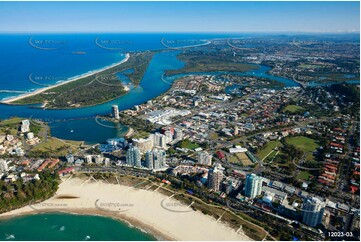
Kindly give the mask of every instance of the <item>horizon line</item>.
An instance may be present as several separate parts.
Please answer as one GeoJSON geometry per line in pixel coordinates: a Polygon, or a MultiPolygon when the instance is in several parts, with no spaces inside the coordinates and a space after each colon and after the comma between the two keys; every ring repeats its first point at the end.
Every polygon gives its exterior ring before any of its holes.
{"type": "Polygon", "coordinates": [[[78,31],[80,32],[72,31],[1,31],[0,29],[0,34],[191,34],[248,34],[304,34],[360,34],[360,31],[302,31],[202,31],[204,32],[198,31],[153,31],[96,31],[78,31]]]}

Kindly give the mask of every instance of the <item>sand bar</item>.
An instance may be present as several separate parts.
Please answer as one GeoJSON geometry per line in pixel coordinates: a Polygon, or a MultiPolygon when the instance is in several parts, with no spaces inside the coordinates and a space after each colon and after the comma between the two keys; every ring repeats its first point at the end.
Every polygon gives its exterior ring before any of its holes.
{"type": "Polygon", "coordinates": [[[154,191],[138,189],[116,184],[109,184],[104,181],[86,180],[78,178],[72,178],[62,182],[55,196],[39,204],[28,206],[5,213],[0,215],[0,219],[4,219],[16,216],[45,212],[63,212],[81,214],[88,214],[106,216],[124,220],[135,226],[144,230],[154,235],[161,240],[204,240],[209,241],[222,240],[243,241],[252,239],[245,235],[242,230],[237,233],[235,230],[209,216],[205,215],[198,211],[189,210],[188,206],[179,207],[177,204],[177,209],[189,212],[174,212],[163,208],[161,204],[165,202],[170,203],[179,204],[178,201],[163,194],[154,191]]]}
{"type": "Polygon", "coordinates": [[[21,99],[33,96],[41,93],[53,88],[61,86],[78,80],[84,78],[97,74],[121,64],[125,63],[129,59],[130,55],[131,54],[127,53],[124,59],[121,61],[105,67],[101,69],[94,71],[88,73],[71,79],[63,82],[60,82],[57,84],[42,88],[38,89],[34,91],[25,93],[15,97],[11,97],[0,101],[2,102],[0,103],[10,104],[15,101],[17,101],[21,99]]]}

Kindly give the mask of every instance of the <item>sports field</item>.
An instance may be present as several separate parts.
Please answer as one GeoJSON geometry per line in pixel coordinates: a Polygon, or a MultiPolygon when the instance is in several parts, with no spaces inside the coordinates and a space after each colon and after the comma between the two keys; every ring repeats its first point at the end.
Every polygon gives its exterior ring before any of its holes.
{"type": "Polygon", "coordinates": [[[300,106],[296,105],[290,105],[286,106],[283,110],[285,112],[295,113],[296,112],[301,111],[304,109],[300,106]]]}
{"type": "Polygon", "coordinates": [[[262,150],[258,151],[256,155],[257,155],[257,157],[261,159],[261,160],[265,158],[269,153],[277,147],[283,146],[282,145],[280,141],[269,141],[263,148],[262,150]]]}
{"type": "Polygon", "coordinates": [[[303,136],[295,136],[297,137],[292,137],[286,138],[286,142],[291,145],[292,145],[301,150],[304,152],[312,152],[316,150],[319,146],[316,140],[303,136]]]}

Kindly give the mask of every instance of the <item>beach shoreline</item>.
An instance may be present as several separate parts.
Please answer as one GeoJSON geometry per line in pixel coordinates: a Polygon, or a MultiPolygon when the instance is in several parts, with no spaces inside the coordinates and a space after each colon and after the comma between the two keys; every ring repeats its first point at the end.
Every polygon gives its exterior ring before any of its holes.
{"type": "Polygon", "coordinates": [[[11,104],[16,101],[42,93],[46,91],[66,84],[91,76],[107,70],[124,63],[128,61],[131,54],[127,53],[124,59],[119,62],[113,64],[97,70],[96,71],[92,71],[86,74],[82,75],[72,78],[69,80],[45,87],[29,92],[14,97],[6,98],[5,99],[0,101],[0,103],[7,104],[11,104]]]}
{"type": "Polygon", "coordinates": [[[134,129],[131,127],[130,126],[126,134],[125,135],[126,139],[127,138],[131,137],[134,133],[134,129]]]}
{"type": "Polygon", "coordinates": [[[41,213],[61,213],[102,216],[120,220],[148,233],[152,235],[159,240],[189,240],[208,241],[213,240],[250,241],[252,239],[245,235],[243,231],[236,231],[225,224],[217,221],[210,216],[202,214],[200,211],[192,211],[183,213],[173,212],[166,209],[162,208],[161,204],[168,198],[167,202],[180,204],[175,198],[170,198],[162,193],[135,188],[117,184],[106,183],[100,180],[96,180],[76,178],[70,178],[65,180],[59,185],[59,189],[53,197],[47,200],[37,204],[27,206],[4,213],[0,215],[0,220],[41,213]]]}
{"type": "Polygon", "coordinates": [[[40,211],[33,210],[25,211],[20,213],[9,215],[1,216],[3,214],[0,214],[0,220],[5,220],[20,217],[33,215],[38,214],[61,214],[80,215],[99,216],[116,220],[126,224],[130,227],[134,227],[146,233],[150,234],[158,240],[161,241],[175,241],[176,239],[164,234],[155,228],[140,221],[136,219],[125,216],[120,214],[116,215],[103,211],[96,209],[61,209],[63,210],[55,209],[44,209],[40,211]]]}

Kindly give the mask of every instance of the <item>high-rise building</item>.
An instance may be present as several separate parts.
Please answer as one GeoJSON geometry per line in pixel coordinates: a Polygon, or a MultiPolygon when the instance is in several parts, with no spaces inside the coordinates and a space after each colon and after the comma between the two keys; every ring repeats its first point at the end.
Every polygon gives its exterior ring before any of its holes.
{"type": "Polygon", "coordinates": [[[234,128],[234,135],[238,135],[239,134],[239,130],[237,125],[235,125],[234,128]]]}
{"type": "Polygon", "coordinates": [[[177,128],[175,128],[174,131],[174,139],[180,140],[183,139],[183,133],[181,129],[177,128]]]}
{"type": "Polygon", "coordinates": [[[119,118],[119,109],[117,105],[112,105],[112,113],[114,118],[118,120],[119,120],[120,116],[119,118]]]}
{"type": "Polygon", "coordinates": [[[351,232],[352,232],[353,236],[353,238],[357,238],[359,241],[360,231],[360,210],[355,208],[352,208],[349,212],[347,216],[346,222],[343,231],[344,233],[351,232]]]}
{"type": "Polygon", "coordinates": [[[136,146],[135,148],[134,146],[129,148],[126,154],[126,163],[129,165],[137,167],[141,167],[141,155],[140,151],[136,146]]]}
{"type": "Polygon", "coordinates": [[[29,132],[30,130],[30,121],[28,120],[22,120],[21,128],[20,128],[22,133],[29,132]]]}
{"type": "Polygon", "coordinates": [[[87,164],[91,164],[92,162],[92,156],[90,155],[85,155],[84,158],[87,164]]]}
{"type": "Polygon", "coordinates": [[[262,186],[263,178],[254,174],[249,174],[246,176],[245,191],[245,195],[250,198],[254,198],[262,193],[262,186]]]}
{"type": "Polygon", "coordinates": [[[174,133],[174,127],[170,126],[166,126],[168,127],[164,127],[161,129],[161,133],[165,134],[166,131],[170,131],[173,137],[174,133]]]}
{"type": "Polygon", "coordinates": [[[147,151],[145,156],[146,166],[149,169],[155,169],[155,170],[164,168],[166,165],[166,153],[164,150],[160,149],[154,149],[151,151],[147,151]]]}
{"type": "Polygon", "coordinates": [[[212,169],[209,169],[208,174],[208,182],[207,187],[215,192],[216,192],[220,191],[223,178],[223,175],[224,169],[220,164],[216,164],[212,169]]]}
{"type": "Polygon", "coordinates": [[[34,137],[34,133],[32,132],[28,132],[26,135],[28,140],[32,140],[34,137]]]}
{"type": "Polygon", "coordinates": [[[203,165],[210,166],[212,165],[212,154],[211,156],[208,152],[204,151],[203,151],[198,153],[198,163],[203,165]]]}
{"type": "Polygon", "coordinates": [[[167,144],[173,141],[173,135],[171,131],[169,130],[168,130],[164,132],[164,134],[166,137],[166,142],[167,144]]]}
{"type": "Polygon", "coordinates": [[[231,180],[227,180],[223,182],[224,189],[227,195],[228,195],[232,192],[233,188],[233,181],[231,180]]]}
{"type": "Polygon", "coordinates": [[[353,238],[360,240],[360,210],[358,209],[351,209],[351,211],[350,215],[352,216],[350,222],[350,226],[347,226],[347,230],[344,231],[345,233],[349,231],[353,232],[353,238]]]}
{"type": "Polygon", "coordinates": [[[148,169],[154,169],[154,165],[153,162],[154,164],[153,152],[149,150],[149,151],[146,152],[145,157],[145,164],[148,169]]]}
{"type": "Polygon", "coordinates": [[[308,226],[315,227],[320,224],[321,224],[324,213],[325,205],[326,204],[319,199],[315,197],[310,198],[310,197],[304,199],[302,207],[302,219],[304,223],[308,225],[308,226]]]}
{"type": "Polygon", "coordinates": [[[109,166],[110,164],[110,158],[105,158],[104,160],[104,164],[105,166],[109,166]]]}
{"type": "Polygon", "coordinates": [[[165,167],[166,161],[166,152],[164,150],[160,149],[155,149],[153,150],[153,154],[154,164],[153,162],[154,169],[160,169],[165,167]]]}
{"type": "Polygon", "coordinates": [[[96,164],[102,164],[104,159],[102,155],[96,155],[95,157],[94,155],[94,160],[96,164]]]}
{"type": "Polygon", "coordinates": [[[166,148],[166,136],[160,133],[156,132],[155,134],[151,135],[150,134],[150,138],[152,135],[154,142],[153,141],[154,147],[165,148],[166,148]]]}
{"type": "Polygon", "coordinates": [[[4,172],[8,171],[8,166],[6,160],[0,159],[0,172],[4,172]]]}
{"type": "Polygon", "coordinates": [[[153,135],[151,135],[146,139],[141,138],[139,139],[132,139],[132,142],[135,147],[137,147],[142,154],[146,154],[144,153],[146,152],[153,149],[154,138],[153,135]]]}

